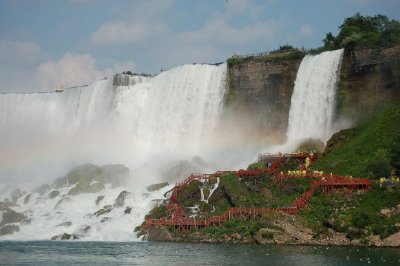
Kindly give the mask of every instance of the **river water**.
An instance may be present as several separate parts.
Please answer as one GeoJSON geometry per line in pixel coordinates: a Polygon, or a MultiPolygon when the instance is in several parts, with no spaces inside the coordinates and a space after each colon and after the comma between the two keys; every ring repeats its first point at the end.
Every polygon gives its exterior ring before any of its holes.
{"type": "Polygon", "coordinates": [[[0,243],[0,265],[93,265],[369,265],[400,265],[400,249],[384,248],[343,247],[305,246],[282,246],[270,245],[266,246],[246,245],[229,245],[173,243],[143,242],[100,242],[62,241],[39,241],[25,242],[4,241],[0,243]]]}

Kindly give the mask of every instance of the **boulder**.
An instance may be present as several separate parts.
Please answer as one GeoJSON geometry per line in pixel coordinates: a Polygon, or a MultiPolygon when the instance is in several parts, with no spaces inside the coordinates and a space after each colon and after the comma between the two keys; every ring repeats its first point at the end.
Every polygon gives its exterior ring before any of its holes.
{"type": "Polygon", "coordinates": [[[112,209],[113,209],[111,205],[107,205],[105,206],[101,209],[95,212],[94,214],[98,217],[102,215],[106,214],[112,211],[112,209]]]}
{"type": "Polygon", "coordinates": [[[65,203],[66,205],[66,203],[71,201],[71,197],[65,197],[61,199],[57,202],[57,203],[54,208],[57,209],[58,209],[62,208],[65,203]]]}
{"type": "Polygon", "coordinates": [[[68,222],[64,222],[62,223],[57,225],[57,227],[61,226],[66,227],[68,227],[72,225],[72,222],[70,221],[66,221],[68,222]]]}
{"type": "Polygon", "coordinates": [[[126,191],[122,191],[117,198],[114,204],[115,209],[116,208],[123,207],[125,203],[126,198],[132,193],[126,191]]]}
{"type": "Polygon", "coordinates": [[[79,239],[79,236],[74,234],[62,233],[64,234],[58,235],[51,237],[51,240],[74,240],[79,239]]]}
{"type": "Polygon", "coordinates": [[[161,183],[153,184],[146,187],[147,190],[151,192],[159,190],[162,188],[164,188],[164,187],[169,185],[169,183],[167,182],[163,182],[161,183]]]}
{"type": "Polygon", "coordinates": [[[0,228],[0,236],[5,235],[13,234],[15,232],[19,232],[19,226],[15,225],[5,225],[4,227],[0,228]]]}
{"type": "Polygon", "coordinates": [[[400,247],[400,232],[397,232],[384,239],[382,244],[383,246],[396,247],[400,247]]]}
{"type": "Polygon", "coordinates": [[[99,195],[96,199],[95,204],[98,205],[104,198],[104,197],[102,194],[100,197],[99,195]]]}
{"type": "Polygon", "coordinates": [[[11,194],[11,201],[15,203],[16,203],[19,198],[23,195],[27,193],[25,192],[23,192],[19,189],[14,190],[11,194]]]}
{"type": "Polygon", "coordinates": [[[10,208],[15,207],[20,205],[17,204],[12,202],[7,199],[3,202],[4,201],[0,201],[0,211],[4,211],[8,208],[10,208]]]}
{"type": "Polygon", "coordinates": [[[2,215],[2,219],[0,223],[0,226],[6,225],[7,224],[20,222],[27,218],[24,214],[16,212],[12,209],[10,208],[6,208],[2,215]]]}
{"type": "Polygon", "coordinates": [[[124,210],[125,215],[130,214],[132,209],[132,207],[126,207],[125,212],[124,210]]]}
{"type": "Polygon", "coordinates": [[[174,240],[171,234],[166,227],[162,226],[150,226],[148,230],[148,236],[149,240],[154,241],[167,241],[169,242],[174,240]]]}
{"type": "Polygon", "coordinates": [[[50,190],[51,188],[49,184],[44,184],[40,186],[35,188],[32,192],[33,193],[37,193],[41,194],[46,192],[50,190]]]}
{"type": "Polygon", "coordinates": [[[54,190],[50,192],[49,197],[51,199],[52,199],[60,195],[60,192],[58,190],[54,190]]]}
{"type": "Polygon", "coordinates": [[[72,187],[68,193],[68,195],[72,195],[70,196],[77,195],[83,193],[95,193],[99,192],[105,188],[106,187],[102,184],[100,183],[90,183],[86,180],[84,180],[77,183],[73,188],[72,187]]]}
{"type": "Polygon", "coordinates": [[[28,204],[30,200],[32,195],[30,194],[29,194],[25,196],[24,199],[24,204],[28,204]]]}

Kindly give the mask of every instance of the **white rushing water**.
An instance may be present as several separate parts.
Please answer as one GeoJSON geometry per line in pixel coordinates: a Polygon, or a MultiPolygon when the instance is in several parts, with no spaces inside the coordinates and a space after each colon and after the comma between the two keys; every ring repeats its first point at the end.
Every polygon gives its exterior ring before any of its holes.
{"type": "MultiPolygon", "coordinates": [[[[63,233],[76,234],[86,240],[135,240],[133,228],[141,223],[156,199],[162,199],[165,191],[149,192],[144,189],[146,185],[164,180],[163,172],[181,160],[191,158],[204,152],[209,136],[213,134],[221,113],[225,93],[226,65],[201,65],[197,64],[180,66],[161,73],[154,77],[132,77],[121,83],[129,86],[113,86],[112,79],[102,80],[85,87],[71,88],[58,93],[0,94],[0,201],[10,194],[12,186],[24,185],[29,189],[29,182],[33,185],[48,183],[61,176],[65,176],[71,168],[86,163],[102,164],[121,163],[130,168],[130,180],[126,186],[114,188],[108,187],[97,193],[85,193],[72,196],[68,193],[75,185],[58,188],[53,187],[42,193],[26,191],[32,195],[27,203],[24,199],[27,195],[21,196],[17,201],[18,206],[13,206],[13,210],[26,215],[22,222],[0,224],[0,235],[5,226],[19,225],[19,231],[9,235],[0,236],[0,239],[19,239],[24,240],[47,239],[63,233]],[[98,217],[93,213],[107,205],[113,205],[119,193],[124,190],[131,192],[123,208],[114,208],[107,215],[98,217]],[[53,199],[48,195],[55,189],[61,193],[53,199]],[[96,206],[95,202],[98,196],[104,196],[102,203],[96,206]],[[129,214],[124,213],[125,208],[133,208],[129,214]]],[[[0,217],[10,215],[4,206],[0,206],[0,217]]],[[[197,162],[196,166],[208,168],[201,159],[191,159],[197,162]]],[[[177,169],[174,178],[184,178],[177,169]]]]}
{"type": "Polygon", "coordinates": [[[339,50],[324,52],[316,56],[307,55],[302,61],[298,71],[292,96],[289,117],[287,138],[289,142],[307,138],[312,138],[321,139],[325,143],[332,133],[332,123],[335,106],[335,99],[337,86],[339,79],[340,69],[343,53],[343,49],[339,50]]]}

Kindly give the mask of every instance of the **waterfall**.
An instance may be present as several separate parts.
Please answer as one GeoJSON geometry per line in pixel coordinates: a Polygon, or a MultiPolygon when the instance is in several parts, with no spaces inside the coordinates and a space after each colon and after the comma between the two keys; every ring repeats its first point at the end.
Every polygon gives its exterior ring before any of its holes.
{"type": "Polygon", "coordinates": [[[289,119],[287,135],[288,143],[307,138],[312,138],[321,139],[325,143],[332,133],[332,122],[334,114],[336,90],[340,72],[340,68],[343,55],[343,49],[339,50],[324,52],[316,56],[309,55],[305,56],[300,65],[295,82],[295,85],[291,100],[291,105],[289,113],[289,119]]]}
{"type": "Polygon", "coordinates": [[[33,175],[56,175],[65,174],[69,167],[86,162],[101,164],[114,163],[137,164],[146,162],[147,158],[156,154],[171,158],[171,152],[177,157],[182,153],[192,156],[197,155],[208,134],[214,130],[221,112],[225,93],[226,64],[216,65],[197,64],[180,66],[151,77],[119,77],[98,81],[88,86],[67,89],[63,92],[18,94],[0,94],[0,181],[5,178],[30,175],[33,180],[33,175]],[[65,164],[62,170],[54,171],[57,164],[65,164]]]}
{"type": "MultiPolygon", "coordinates": [[[[87,240],[106,240],[131,241],[137,238],[134,228],[142,223],[145,216],[173,185],[151,192],[145,189],[146,185],[166,179],[162,173],[183,158],[187,159],[208,150],[210,137],[216,128],[222,110],[225,93],[226,65],[181,65],[152,77],[118,75],[114,78],[98,81],[88,86],[67,89],[62,92],[19,94],[0,94],[0,201],[10,196],[12,184],[32,181],[35,185],[49,183],[41,191],[29,189],[18,198],[12,210],[24,215],[24,220],[16,223],[18,230],[10,234],[0,235],[0,240],[48,240],[66,233],[87,240]],[[107,182],[99,192],[71,194],[71,190],[77,188],[79,184],[85,186],[102,185],[91,179],[100,173],[87,172],[84,177],[88,181],[81,183],[68,183],[55,186],[53,182],[55,178],[66,176],[71,168],[86,163],[103,164],[124,164],[130,168],[130,175],[126,183],[114,187],[107,182]],[[122,194],[126,195],[120,206],[116,206],[116,201],[122,194]],[[105,214],[95,214],[100,210],[106,210],[105,214]]],[[[206,165],[199,157],[194,160],[200,165],[206,165]]],[[[4,213],[10,210],[0,209],[0,222],[4,213]]]]}

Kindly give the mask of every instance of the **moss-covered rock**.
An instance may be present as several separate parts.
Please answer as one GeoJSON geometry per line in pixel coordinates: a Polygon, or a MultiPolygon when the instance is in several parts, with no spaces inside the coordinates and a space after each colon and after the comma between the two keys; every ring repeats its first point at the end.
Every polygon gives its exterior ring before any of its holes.
{"type": "Polygon", "coordinates": [[[107,205],[105,206],[101,209],[100,209],[94,213],[97,217],[98,217],[105,214],[110,213],[112,210],[113,209],[111,205],[107,205]]]}

